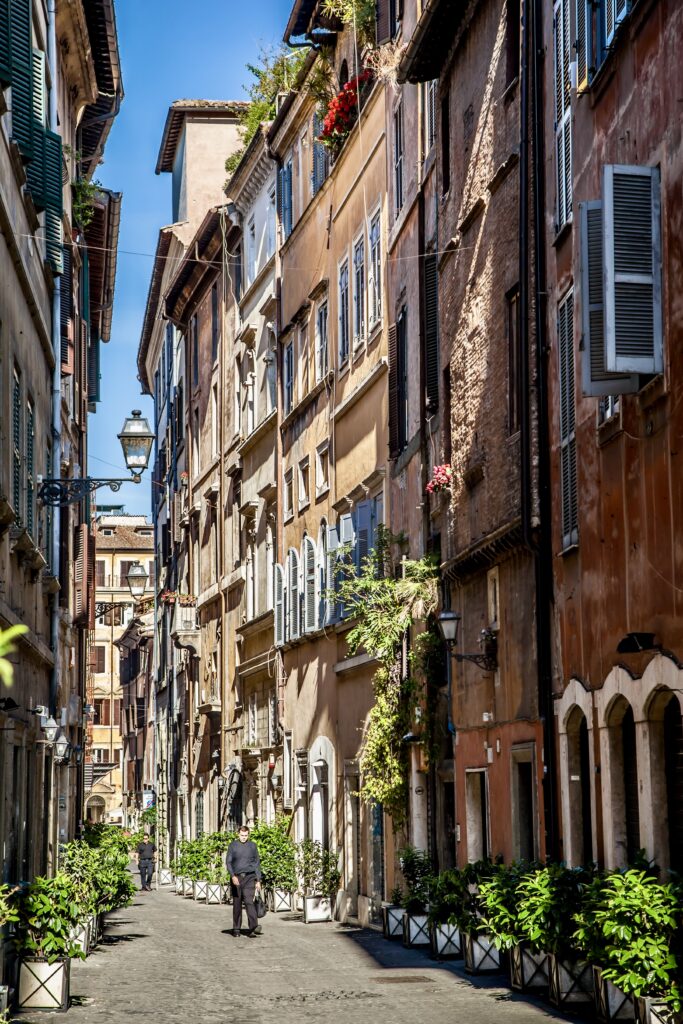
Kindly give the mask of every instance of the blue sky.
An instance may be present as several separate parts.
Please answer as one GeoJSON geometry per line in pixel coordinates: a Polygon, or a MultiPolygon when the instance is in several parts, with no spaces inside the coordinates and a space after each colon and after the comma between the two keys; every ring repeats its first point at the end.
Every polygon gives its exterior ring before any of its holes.
{"type": "MultiPolygon", "coordinates": [[[[126,476],[117,434],[131,408],[142,408],[151,420],[151,401],[140,396],[136,357],[158,229],[171,221],[170,175],[155,176],[154,169],[168,106],[177,98],[246,99],[243,87],[249,77],[244,64],[254,60],[260,47],[276,43],[282,38],[292,0],[143,0],[117,0],[116,8],[125,98],[106,145],[104,161],[95,175],[106,187],[123,192],[123,199],[112,337],[108,345],[102,345],[102,400],[95,415],[90,416],[89,471],[92,476],[126,476]]],[[[141,485],[125,485],[117,495],[104,487],[97,493],[100,503],[124,503],[128,512],[150,513],[150,474],[146,472],[141,485]]]]}

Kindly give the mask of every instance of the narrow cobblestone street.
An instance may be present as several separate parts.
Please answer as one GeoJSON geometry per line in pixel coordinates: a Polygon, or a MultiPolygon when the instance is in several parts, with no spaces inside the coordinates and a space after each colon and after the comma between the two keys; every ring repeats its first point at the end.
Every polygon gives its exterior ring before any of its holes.
{"type": "MultiPolygon", "coordinates": [[[[299,914],[266,915],[262,937],[234,939],[230,934],[232,908],[199,905],[165,890],[136,895],[132,906],[111,915],[104,941],[85,962],[75,961],[72,966],[72,1007],[62,1018],[68,1024],[122,1024],[145,1017],[151,1024],[219,1024],[288,1024],[305,1021],[359,1024],[375,1019],[396,1024],[449,1024],[463,1020],[470,1024],[530,1024],[566,1020],[542,1005],[514,995],[496,979],[469,979],[460,965],[436,964],[424,952],[408,950],[373,931],[331,924],[304,925],[299,914]]],[[[13,1018],[23,1023],[46,1020],[48,1015],[34,1012],[13,1018]]]]}

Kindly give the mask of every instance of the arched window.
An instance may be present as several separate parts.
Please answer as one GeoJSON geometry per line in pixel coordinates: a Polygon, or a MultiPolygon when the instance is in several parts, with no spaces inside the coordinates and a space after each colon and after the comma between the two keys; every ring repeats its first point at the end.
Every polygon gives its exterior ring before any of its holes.
{"type": "Polygon", "coordinates": [[[614,833],[613,837],[615,866],[622,867],[632,863],[640,848],[640,820],[638,800],[638,769],[636,745],[636,734],[633,710],[624,697],[620,695],[612,706],[608,719],[610,770],[612,783],[612,806],[603,809],[603,814],[611,814],[614,833]]]}
{"type": "Polygon", "coordinates": [[[593,859],[593,843],[591,813],[591,785],[589,739],[589,733],[585,714],[577,705],[571,713],[567,722],[567,747],[570,819],[568,823],[572,866],[590,863],[593,859]]]}

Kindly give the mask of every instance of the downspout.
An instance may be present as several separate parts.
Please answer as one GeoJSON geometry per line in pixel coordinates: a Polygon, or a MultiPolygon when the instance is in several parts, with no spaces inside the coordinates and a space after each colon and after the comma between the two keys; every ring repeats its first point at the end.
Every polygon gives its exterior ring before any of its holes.
{"type": "MultiPolygon", "coordinates": [[[[54,360],[51,395],[52,407],[52,463],[49,475],[58,480],[61,474],[61,280],[58,275],[53,281],[51,335],[54,360]]],[[[50,131],[58,132],[57,95],[56,0],[47,0],[47,56],[51,82],[48,98],[48,119],[50,131]]],[[[57,718],[57,696],[60,682],[59,613],[59,591],[51,595],[50,620],[50,645],[53,657],[49,691],[49,711],[57,718]]],[[[52,757],[45,765],[46,791],[46,812],[44,822],[44,847],[48,857],[48,872],[53,868],[50,855],[52,830],[55,826],[53,801],[54,789],[54,763],[52,757]]],[[[52,516],[52,574],[58,578],[60,572],[61,510],[56,506],[52,516]]]]}
{"type": "Polygon", "coordinates": [[[543,796],[546,843],[544,856],[556,859],[558,854],[555,783],[555,740],[553,719],[551,642],[552,558],[548,448],[547,361],[545,286],[544,183],[541,61],[542,10],[538,0],[525,0],[523,7],[520,115],[519,293],[520,339],[520,371],[521,513],[523,542],[534,558],[538,711],[543,729],[543,796]],[[534,296],[535,361],[536,381],[531,380],[529,350],[529,194],[533,184],[534,296]],[[534,531],[532,495],[532,434],[530,392],[532,386],[535,393],[538,461],[539,527],[534,531]],[[530,175],[529,146],[529,122],[530,112],[533,150],[533,169],[530,175]],[[530,108],[530,72],[533,76],[530,108]]]}

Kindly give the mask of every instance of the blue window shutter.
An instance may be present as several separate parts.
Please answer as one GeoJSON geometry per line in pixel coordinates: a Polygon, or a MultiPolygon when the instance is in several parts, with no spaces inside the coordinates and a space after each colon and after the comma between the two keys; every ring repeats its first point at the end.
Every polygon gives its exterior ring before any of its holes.
{"type": "Polygon", "coordinates": [[[302,550],[302,565],[304,618],[303,625],[303,632],[313,632],[318,628],[317,612],[317,586],[316,575],[317,555],[316,544],[310,536],[304,536],[302,550]]]}
{"type": "MultiPolygon", "coordinates": [[[[345,513],[339,517],[339,545],[342,550],[338,556],[338,563],[344,566],[355,566],[355,539],[354,518],[352,513],[345,513]]],[[[338,582],[349,577],[349,573],[348,569],[338,570],[337,578],[338,582]]],[[[338,604],[340,617],[344,617],[348,611],[344,608],[343,601],[339,600],[338,604]]]]}
{"type": "Polygon", "coordinates": [[[274,607],[274,640],[275,646],[283,646],[285,639],[285,602],[284,571],[282,565],[276,564],[274,567],[274,593],[273,597],[274,607]]]}
{"type": "MultiPolygon", "coordinates": [[[[32,0],[9,0],[11,74],[12,94],[12,136],[24,159],[29,160],[33,154],[33,95],[32,0]]],[[[8,0],[2,0],[4,5],[8,0]]]]}
{"type": "Polygon", "coordinates": [[[325,601],[324,622],[326,625],[334,621],[336,617],[336,602],[333,595],[335,591],[338,538],[337,527],[327,527],[327,564],[324,569],[325,575],[325,586],[326,590],[325,601]]]}
{"type": "Polygon", "coordinates": [[[371,548],[372,526],[371,501],[365,501],[358,504],[356,508],[356,526],[355,563],[356,573],[360,574],[364,566],[364,562],[368,555],[371,548]]]}

